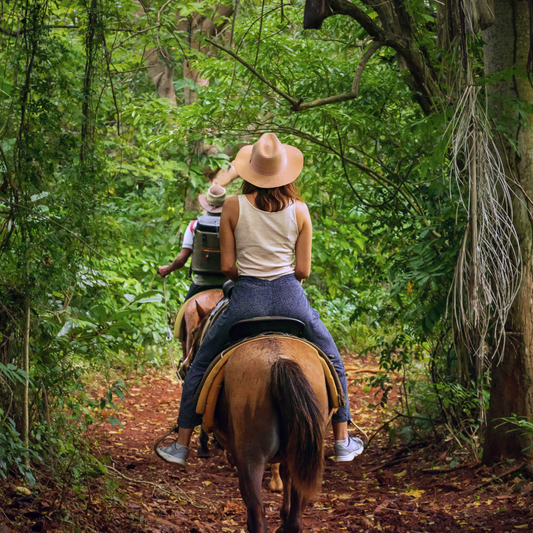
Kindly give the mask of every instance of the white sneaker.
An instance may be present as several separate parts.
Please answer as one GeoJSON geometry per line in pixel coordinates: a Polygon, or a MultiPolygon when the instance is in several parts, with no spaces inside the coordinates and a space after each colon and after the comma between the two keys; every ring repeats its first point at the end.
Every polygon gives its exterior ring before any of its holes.
{"type": "Polygon", "coordinates": [[[169,446],[165,447],[158,448],[154,451],[160,458],[168,462],[176,463],[182,466],[186,466],[186,462],[188,457],[189,451],[189,447],[181,445],[175,442],[169,446]]]}
{"type": "Polygon", "coordinates": [[[335,461],[338,462],[350,461],[363,452],[364,448],[364,444],[359,438],[353,437],[349,434],[346,444],[336,441],[334,446],[335,454],[335,461]]]}

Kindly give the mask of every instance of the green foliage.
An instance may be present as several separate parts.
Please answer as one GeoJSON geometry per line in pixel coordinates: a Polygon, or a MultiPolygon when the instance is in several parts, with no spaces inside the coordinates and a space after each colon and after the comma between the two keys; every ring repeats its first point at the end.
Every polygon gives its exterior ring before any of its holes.
{"type": "Polygon", "coordinates": [[[26,448],[16,427],[14,420],[10,417],[5,417],[4,410],[0,408],[0,416],[2,419],[0,422],[0,477],[5,480],[11,469],[13,469],[25,478],[27,482],[31,485],[35,484],[35,479],[31,471],[25,464],[26,461],[39,461],[40,457],[35,451],[30,448],[26,448]]]}
{"type": "MultiPolygon", "coordinates": [[[[497,428],[505,424],[510,424],[515,427],[508,431],[514,432],[518,432],[522,435],[533,435],[533,421],[529,420],[525,417],[514,414],[511,417],[501,418],[497,428]]],[[[522,451],[527,452],[533,445],[531,444],[522,451]]]]}
{"type": "Polygon", "coordinates": [[[0,384],[3,384],[9,395],[9,407],[5,410],[0,407],[0,477],[5,479],[11,468],[17,471],[26,479],[29,484],[33,485],[35,481],[34,477],[30,470],[25,464],[31,460],[40,460],[39,456],[34,450],[26,448],[14,420],[10,415],[10,410],[14,397],[13,387],[19,384],[24,384],[28,378],[27,373],[10,363],[6,365],[0,363],[0,384]]]}

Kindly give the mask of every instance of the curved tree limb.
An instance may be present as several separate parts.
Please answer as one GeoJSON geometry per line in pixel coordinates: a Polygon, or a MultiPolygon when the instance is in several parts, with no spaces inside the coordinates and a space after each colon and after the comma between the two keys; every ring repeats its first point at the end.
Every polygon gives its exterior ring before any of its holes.
{"type": "Polygon", "coordinates": [[[379,41],[373,41],[368,49],[364,53],[361,58],[358,64],[355,72],[354,79],[352,85],[352,93],[357,96],[359,91],[359,86],[362,76],[362,74],[369,60],[372,56],[382,45],[379,41]]]}
{"type": "Polygon", "coordinates": [[[35,216],[42,218],[60,227],[66,231],[88,248],[94,253],[104,260],[109,261],[116,264],[114,260],[106,257],[101,254],[91,246],[83,239],[78,235],[71,230],[67,228],[63,225],[49,217],[33,210],[29,208],[18,203],[12,202],[0,197],[0,201],[1,201],[11,206],[15,206],[26,210],[30,212],[35,216]]]}
{"type": "MultiPolygon", "coordinates": [[[[131,483],[138,484],[142,484],[152,486],[164,493],[175,497],[175,493],[165,488],[160,484],[155,483],[139,479],[134,479],[124,475],[120,471],[110,465],[105,467],[114,474],[131,483]]],[[[198,508],[203,508],[203,506],[199,505],[182,489],[176,485],[176,487],[181,495],[188,501],[188,503],[198,508]]]]}
{"type": "Polygon", "coordinates": [[[307,102],[304,102],[303,99],[298,99],[291,96],[280,89],[273,83],[260,73],[252,66],[232,51],[208,38],[205,38],[206,42],[225,52],[246,67],[248,70],[280,96],[286,100],[291,104],[291,109],[296,112],[305,111],[312,108],[351,100],[357,97],[357,94],[350,92],[331,96],[307,102]]]}
{"type": "MultiPolygon", "coordinates": [[[[113,47],[113,48],[109,50],[109,53],[112,53],[124,45],[125,42],[141,34],[157,29],[162,25],[158,24],[130,34],[123,40],[114,46],[113,47]]],[[[110,31],[108,30],[106,29],[106,31],[110,31]]]]}
{"type": "Polygon", "coordinates": [[[11,37],[17,37],[21,34],[21,30],[19,30],[13,31],[6,28],[4,28],[0,26],[0,33],[11,37]]]}
{"type": "Polygon", "coordinates": [[[299,104],[299,101],[287,94],[278,88],[275,84],[271,82],[261,74],[253,67],[246,62],[232,51],[219,44],[208,38],[205,38],[206,42],[219,49],[223,51],[245,66],[251,72],[265,84],[273,90],[280,96],[288,101],[293,107],[299,104]]]}
{"type": "Polygon", "coordinates": [[[439,94],[438,87],[432,75],[425,59],[419,48],[410,39],[381,27],[368,15],[360,8],[347,0],[331,0],[330,7],[334,15],[346,15],[358,22],[374,39],[380,42],[385,46],[389,46],[403,58],[416,86],[422,97],[419,101],[425,113],[429,115],[434,105],[434,96],[439,94]]]}
{"type": "Polygon", "coordinates": [[[105,37],[105,33],[102,31],[101,36],[104,46],[104,56],[106,61],[107,71],[109,79],[111,89],[117,117],[116,124],[118,137],[121,134],[120,129],[120,113],[117,101],[115,89],[111,72],[111,51],[108,49],[105,37]]]}
{"type": "Polygon", "coordinates": [[[402,52],[408,48],[409,44],[408,40],[394,33],[387,31],[381,27],[368,15],[360,8],[347,0],[331,0],[330,5],[334,15],[346,15],[355,20],[367,31],[367,33],[386,46],[389,46],[397,51],[402,52]]]}
{"type": "Polygon", "coordinates": [[[313,108],[326,105],[338,103],[354,99],[358,96],[356,93],[350,92],[331,96],[323,98],[308,102],[298,102],[298,107],[293,111],[304,111],[313,108]]]}
{"type": "Polygon", "coordinates": [[[396,192],[390,195],[392,196],[387,200],[379,204],[370,204],[364,200],[356,190],[351,181],[349,177],[345,162],[344,151],[342,147],[342,142],[338,128],[336,129],[339,143],[340,157],[345,177],[352,191],[359,201],[364,205],[375,209],[379,209],[390,203],[395,199],[401,191],[402,187],[407,180],[409,176],[414,165],[415,161],[413,160],[405,177],[399,185],[395,186],[396,192]]]}

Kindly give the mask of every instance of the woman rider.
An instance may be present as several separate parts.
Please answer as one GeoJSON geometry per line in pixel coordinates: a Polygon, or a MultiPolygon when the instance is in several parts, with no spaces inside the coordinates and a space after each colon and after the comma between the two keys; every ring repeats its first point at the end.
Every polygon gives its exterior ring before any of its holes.
{"type": "Polygon", "coordinates": [[[336,461],[350,461],[363,451],[362,441],[348,434],[347,423],[351,418],[344,364],[329,332],[320,319],[317,311],[311,307],[299,282],[310,275],[312,239],[312,225],[308,209],[293,183],[303,169],[303,154],[295,147],[281,144],[274,133],[266,133],[252,146],[245,146],[239,152],[234,162],[235,170],[244,181],[242,195],[227,198],[221,215],[220,232],[222,270],[227,277],[236,282],[228,307],[211,329],[197,352],[184,383],[178,421],[178,437],[172,445],[157,449],[160,458],[185,466],[189,451],[188,446],[195,426],[201,425],[201,415],[196,414],[195,392],[212,360],[222,351],[229,341],[229,328],[242,319],[264,316],[283,316],[300,320],[306,324],[304,337],[318,346],[331,357],[342,384],[347,405],[339,409],[333,417],[336,461]]]}

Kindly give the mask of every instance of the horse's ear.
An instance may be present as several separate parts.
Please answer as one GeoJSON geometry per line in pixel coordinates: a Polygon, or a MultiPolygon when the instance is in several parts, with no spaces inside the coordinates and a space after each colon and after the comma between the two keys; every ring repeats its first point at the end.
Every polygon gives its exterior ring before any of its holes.
{"type": "Polygon", "coordinates": [[[205,319],[206,313],[199,303],[197,302],[199,301],[195,301],[196,307],[197,312],[200,319],[201,320],[205,319]]]}

